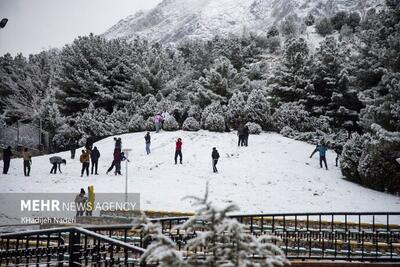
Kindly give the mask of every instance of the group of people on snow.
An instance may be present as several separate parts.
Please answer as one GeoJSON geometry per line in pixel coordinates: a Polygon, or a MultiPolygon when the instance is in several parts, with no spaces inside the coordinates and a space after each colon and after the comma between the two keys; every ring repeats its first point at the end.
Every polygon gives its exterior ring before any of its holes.
{"type": "Polygon", "coordinates": [[[75,197],[76,213],[76,217],[79,217],[84,215],[88,216],[92,216],[93,211],[94,207],[95,198],[94,187],[95,186],[92,185],[88,186],[88,193],[87,197],[86,194],[85,190],[81,187],[80,193],[75,197]]]}
{"type": "MultiPolygon", "coordinates": [[[[82,165],[81,172],[81,178],[85,173],[89,177],[89,169],[91,165],[91,175],[98,175],[98,165],[101,154],[97,147],[92,148],[94,143],[92,139],[88,138],[85,148],[82,151],[79,159],[82,165]]],[[[115,167],[114,175],[121,175],[121,161],[129,161],[122,150],[122,139],[114,137],[115,145],[113,153],[113,161],[105,174],[109,174],[115,167]]],[[[248,126],[243,124],[238,127],[237,133],[238,139],[238,146],[248,146],[248,143],[250,131],[248,126]]],[[[323,164],[328,171],[328,167],[326,159],[326,153],[328,149],[325,143],[320,142],[310,156],[311,159],[317,151],[319,154],[320,167],[323,168],[323,164]]],[[[30,175],[32,160],[32,156],[28,148],[24,148],[22,153],[24,174],[26,176],[30,175]]],[[[66,165],[66,160],[58,156],[53,156],[49,158],[52,167],[49,173],[56,174],[58,170],[61,174],[61,164],[66,165]]],[[[11,157],[14,155],[11,150],[11,146],[9,146],[3,150],[3,174],[7,174],[9,169],[11,157]]],[[[171,116],[167,111],[155,114],[154,120],[156,127],[156,133],[160,131],[163,127],[163,122],[171,116]]],[[[182,164],[183,155],[182,152],[182,147],[183,143],[181,138],[178,138],[175,143],[175,154],[174,158],[175,164],[179,163],[182,164]]],[[[212,168],[214,173],[218,173],[217,164],[220,156],[216,147],[213,147],[211,155],[212,161],[212,168]]],[[[144,137],[145,141],[145,150],[148,156],[151,152],[151,136],[149,131],[144,137]]],[[[341,153],[341,149],[335,149],[336,155],[336,166],[338,166],[339,157],[341,153]]],[[[71,159],[74,159],[75,155],[76,145],[71,145],[71,159]]],[[[180,119],[178,110],[174,110],[173,116],[180,119]]]]}

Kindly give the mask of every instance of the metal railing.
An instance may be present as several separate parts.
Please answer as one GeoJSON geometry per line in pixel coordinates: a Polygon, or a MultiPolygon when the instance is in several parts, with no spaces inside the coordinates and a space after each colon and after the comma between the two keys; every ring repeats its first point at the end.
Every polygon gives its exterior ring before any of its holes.
{"type": "Polygon", "coordinates": [[[94,264],[98,265],[112,266],[116,265],[123,266],[145,266],[145,262],[140,262],[140,256],[144,253],[144,249],[79,227],[69,227],[53,229],[4,234],[0,235],[0,266],[39,265],[54,266],[85,266],[94,264]]]}
{"type": "MultiPolygon", "coordinates": [[[[279,245],[289,259],[305,260],[309,259],[318,260],[334,260],[384,262],[400,262],[400,212],[372,213],[304,213],[236,215],[230,216],[244,224],[248,232],[257,236],[267,234],[278,236],[282,241],[279,245]]],[[[64,228],[6,234],[0,235],[0,265],[9,265],[26,264],[30,262],[43,262],[48,264],[56,262],[58,264],[67,263],[71,266],[89,265],[93,263],[100,263],[108,265],[138,266],[146,264],[139,261],[141,255],[151,241],[144,239],[142,230],[130,224],[122,225],[98,226],[91,226],[83,228],[64,228]]],[[[186,221],[189,217],[166,218],[152,219],[153,222],[159,222],[165,235],[170,236],[176,243],[178,249],[183,251],[188,240],[195,236],[206,228],[207,221],[199,219],[195,228],[192,232],[186,232],[175,227],[186,221]]]]}

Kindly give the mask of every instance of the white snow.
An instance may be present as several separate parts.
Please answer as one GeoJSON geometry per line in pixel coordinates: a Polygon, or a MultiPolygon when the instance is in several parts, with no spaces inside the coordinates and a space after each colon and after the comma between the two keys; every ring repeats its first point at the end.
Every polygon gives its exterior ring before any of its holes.
{"type": "MultiPolygon", "coordinates": [[[[313,159],[308,159],[315,146],[286,138],[274,133],[264,133],[250,136],[249,147],[237,147],[236,133],[212,133],[207,131],[191,132],[168,132],[152,133],[151,155],[145,155],[144,133],[137,133],[122,135],[123,148],[131,148],[129,168],[129,191],[141,193],[141,208],[149,210],[180,211],[192,211],[191,203],[181,198],[188,195],[202,195],[207,181],[209,181],[211,198],[218,205],[233,201],[240,206],[242,213],[301,212],[357,211],[400,211],[400,201],[399,197],[368,189],[343,179],[339,168],[334,166],[335,155],[330,150],[327,155],[329,171],[320,168],[317,154],[313,159]],[[180,136],[183,141],[183,165],[174,165],[175,139],[180,136]],[[220,172],[216,174],[212,173],[211,162],[211,149],[216,146],[221,156],[218,166],[220,172]]],[[[9,175],[0,174],[0,192],[79,192],[80,188],[93,184],[96,192],[124,192],[125,184],[125,162],[122,168],[123,176],[106,175],[105,172],[111,163],[114,144],[113,137],[95,143],[101,152],[99,176],[80,177],[79,149],[75,161],[69,158],[69,151],[56,154],[67,159],[67,166],[62,166],[63,174],[49,174],[50,168],[49,155],[34,158],[30,177],[23,177],[22,159],[12,159],[9,175]]]]}

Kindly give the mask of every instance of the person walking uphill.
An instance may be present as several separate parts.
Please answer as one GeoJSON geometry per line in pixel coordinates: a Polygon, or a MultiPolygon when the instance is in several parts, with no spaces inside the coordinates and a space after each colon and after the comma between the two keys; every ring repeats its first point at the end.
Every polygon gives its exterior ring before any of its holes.
{"type": "Polygon", "coordinates": [[[215,173],[219,172],[218,171],[216,166],[218,162],[218,160],[220,156],[216,148],[214,147],[213,146],[212,155],[212,160],[213,172],[215,173]]]}
{"type": "Polygon", "coordinates": [[[180,164],[182,164],[182,142],[181,138],[178,138],[178,140],[176,142],[175,159],[174,157],[175,161],[175,164],[177,164],[177,159],[179,155],[180,160],[180,164]]]}
{"type": "Polygon", "coordinates": [[[31,158],[32,158],[31,154],[28,150],[28,148],[24,148],[24,150],[22,154],[23,160],[24,175],[26,176],[30,176],[31,166],[32,162],[31,158]]]}
{"type": "Polygon", "coordinates": [[[11,146],[8,146],[7,148],[3,150],[3,174],[7,174],[9,169],[11,157],[13,156],[11,149],[11,146]]]}
{"type": "Polygon", "coordinates": [[[62,157],[54,156],[52,157],[50,157],[49,160],[52,165],[52,168],[50,172],[52,175],[53,171],[55,175],[57,172],[57,167],[59,171],[61,173],[61,167],[60,169],[61,164],[67,165],[66,164],[66,160],[61,158],[62,157]]]}
{"type": "Polygon", "coordinates": [[[319,152],[320,160],[320,167],[323,168],[323,167],[322,163],[324,162],[326,170],[328,170],[326,158],[326,151],[328,150],[326,146],[325,145],[321,143],[322,144],[317,145],[315,149],[310,156],[311,159],[315,153],[319,152]]]}
{"type": "Polygon", "coordinates": [[[96,146],[91,152],[91,173],[93,176],[93,171],[95,171],[95,175],[98,175],[98,161],[100,157],[100,153],[96,146]]]}
{"type": "Polygon", "coordinates": [[[148,156],[151,152],[150,151],[151,140],[151,137],[149,132],[147,132],[147,133],[144,138],[145,138],[145,145],[147,154],[148,156]]]}
{"type": "Polygon", "coordinates": [[[86,150],[87,151],[83,150],[82,149],[82,153],[80,157],[80,162],[82,163],[81,176],[82,178],[84,173],[86,171],[87,176],[89,176],[89,172],[90,158],[90,153],[86,150]]]}

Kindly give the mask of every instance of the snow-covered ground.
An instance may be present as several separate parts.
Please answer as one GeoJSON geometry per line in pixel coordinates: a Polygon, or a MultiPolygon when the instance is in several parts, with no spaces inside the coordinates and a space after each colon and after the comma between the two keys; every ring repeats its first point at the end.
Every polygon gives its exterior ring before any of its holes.
{"type": "MultiPolygon", "coordinates": [[[[358,211],[400,211],[400,198],[395,196],[371,190],[345,180],[340,173],[340,169],[334,166],[335,154],[329,151],[327,155],[329,171],[319,168],[318,155],[308,159],[315,146],[292,140],[273,133],[264,133],[257,136],[251,134],[248,147],[237,147],[237,138],[235,133],[187,132],[162,132],[152,135],[152,153],[146,156],[144,144],[144,133],[138,133],[122,135],[123,148],[131,148],[129,168],[129,191],[141,193],[141,209],[173,211],[192,211],[190,201],[181,199],[188,195],[202,195],[209,180],[211,197],[217,204],[233,202],[239,205],[242,213],[358,211]],[[183,141],[183,165],[174,165],[175,139],[180,136],[183,141]],[[211,151],[214,146],[219,150],[221,157],[218,166],[220,173],[214,174],[211,167],[211,151]]],[[[125,192],[125,163],[123,163],[123,177],[105,173],[111,162],[114,145],[113,137],[95,143],[101,153],[98,176],[80,177],[79,149],[75,161],[69,158],[70,152],[64,152],[57,154],[67,159],[67,166],[62,166],[63,174],[49,174],[50,168],[49,155],[34,158],[30,177],[23,177],[22,159],[12,159],[9,175],[0,174],[0,192],[49,192],[53,193],[64,192],[78,192],[81,187],[85,188],[92,184],[97,192],[125,192]]]]}

